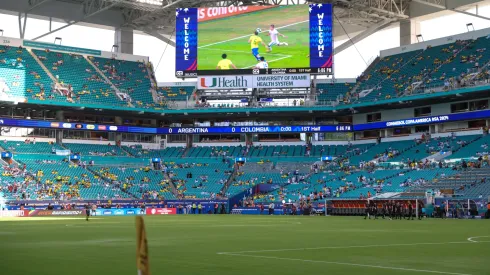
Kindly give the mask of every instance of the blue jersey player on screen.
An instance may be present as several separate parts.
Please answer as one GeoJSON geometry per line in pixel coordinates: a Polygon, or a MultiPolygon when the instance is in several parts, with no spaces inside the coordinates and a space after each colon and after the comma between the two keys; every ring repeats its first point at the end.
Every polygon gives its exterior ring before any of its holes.
{"type": "Polygon", "coordinates": [[[256,30],[253,35],[249,38],[248,43],[250,43],[251,47],[251,50],[253,55],[257,61],[260,61],[259,46],[259,44],[261,44],[267,49],[268,49],[267,45],[263,42],[262,38],[258,36],[258,31],[256,30]]]}

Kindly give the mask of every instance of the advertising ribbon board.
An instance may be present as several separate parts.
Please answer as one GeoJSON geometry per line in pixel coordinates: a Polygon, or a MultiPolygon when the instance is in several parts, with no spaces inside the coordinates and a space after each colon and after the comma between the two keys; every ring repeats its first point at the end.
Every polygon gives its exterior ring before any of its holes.
{"type": "Polygon", "coordinates": [[[175,215],[176,213],[176,208],[147,208],[146,211],[146,215],[175,215]]]}

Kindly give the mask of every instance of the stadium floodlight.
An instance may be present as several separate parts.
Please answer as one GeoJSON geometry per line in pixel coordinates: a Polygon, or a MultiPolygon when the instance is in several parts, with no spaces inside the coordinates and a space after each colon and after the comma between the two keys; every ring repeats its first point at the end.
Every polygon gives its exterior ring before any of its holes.
{"type": "Polygon", "coordinates": [[[0,34],[1,32],[0,36],[3,36],[4,31],[2,30],[4,29],[0,29],[0,34]]]}
{"type": "Polygon", "coordinates": [[[419,35],[416,35],[416,38],[418,43],[423,42],[424,42],[423,36],[421,34],[417,34],[419,35]]]}
{"type": "Polygon", "coordinates": [[[58,40],[59,44],[60,45],[61,45],[62,39],[61,37],[55,37],[54,42],[55,45],[58,40]]]}
{"type": "Polygon", "coordinates": [[[472,23],[468,23],[466,24],[467,30],[468,32],[473,31],[475,30],[473,24],[472,23]]]}

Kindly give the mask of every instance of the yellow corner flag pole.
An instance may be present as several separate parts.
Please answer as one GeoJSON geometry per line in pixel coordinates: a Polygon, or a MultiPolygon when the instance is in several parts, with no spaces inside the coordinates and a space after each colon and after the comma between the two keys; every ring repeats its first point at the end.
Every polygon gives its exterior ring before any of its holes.
{"type": "Polygon", "coordinates": [[[143,217],[137,215],[136,220],[137,242],[137,248],[136,250],[138,275],[150,275],[149,261],[148,254],[148,249],[146,233],[143,217]]]}

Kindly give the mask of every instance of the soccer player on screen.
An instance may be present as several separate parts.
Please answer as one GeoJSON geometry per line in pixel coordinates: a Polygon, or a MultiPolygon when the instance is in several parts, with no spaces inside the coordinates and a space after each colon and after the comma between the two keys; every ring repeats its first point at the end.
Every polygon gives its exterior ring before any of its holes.
{"type": "Polygon", "coordinates": [[[237,67],[233,64],[231,60],[227,59],[227,54],[222,54],[222,60],[219,61],[216,68],[218,70],[229,70],[230,68],[231,67],[235,69],[237,69],[237,67]]]}
{"type": "Polygon", "coordinates": [[[264,57],[260,57],[260,62],[253,68],[258,69],[268,69],[268,64],[264,57]]]}
{"type": "Polygon", "coordinates": [[[268,49],[267,45],[263,42],[262,38],[258,36],[258,30],[254,31],[254,35],[253,35],[249,38],[248,43],[250,43],[253,56],[257,59],[256,60],[260,62],[259,45],[260,44],[261,44],[266,48],[268,49]]]}
{"type": "Polygon", "coordinates": [[[266,34],[268,36],[270,36],[271,40],[272,41],[268,44],[269,50],[269,52],[272,51],[272,47],[275,46],[288,46],[288,43],[284,42],[280,42],[278,38],[280,36],[284,38],[286,38],[288,37],[283,34],[279,33],[274,24],[273,24],[269,26],[271,27],[270,28],[266,34]]]}

